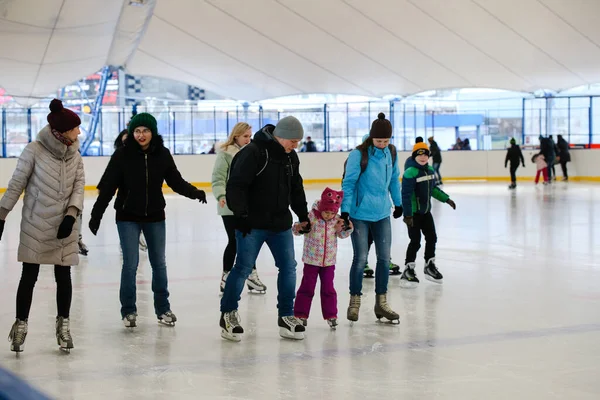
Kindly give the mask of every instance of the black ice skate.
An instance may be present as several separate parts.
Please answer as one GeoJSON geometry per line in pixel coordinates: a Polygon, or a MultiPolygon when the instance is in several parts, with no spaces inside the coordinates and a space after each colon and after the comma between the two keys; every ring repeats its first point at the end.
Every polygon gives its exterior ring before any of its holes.
{"type": "Polygon", "coordinates": [[[57,317],[56,322],[56,334],[57,342],[61,350],[68,352],[73,348],[73,340],[70,331],[70,326],[68,318],[61,317],[57,317]]]}
{"type": "Polygon", "coordinates": [[[174,313],[173,314],[170,310],[159,316],[158,317],[158,323],[169,326],[175,326],[175,322],[177,321],[177,318],[174,313]]]}
{"type": "Polygon", "coordinates": [[[18,353],[24,351],[24,345],[28,330],[28,325],[27,320],[22,320],[16,319],[13,325],[9,334],[8,339],[11,343],[11,351],[18,353]]]}
{"type": "Polygon", "coordinates": [[[390,275],[399,275],[401,274],[400,270],[400,266],[390,261],[389,269],[390,271],[390,275]]]}
{"type": "Polygon", "coordinates": [[[137,314],[133,313],[126,315],[123,319],[124,326],[128,328],[133,328],[137,326],[136,322],[137,314]]]}
{"type": "Polygon", "coordinates": [[[359,311],[361,303],[361,296],[359,295],[351,295],[350,302],[347,312],[347,319],[352,322],[358,321],[359,315],[359,311]]]}
{"type": "Polygon", "coordinates": [[[222,294],[224,293],[227,277],[228,279],[229,272],[227,271],[228,272],[223,272],[222,275],[220,285],[220,293],[222,294]]]}
{"type": "Polygon", "coordinates": [[[430,258],[426,263],[425,270],[424,268],[425,278],[428,280],[432,282],[440,284],[443,283],[443,275],[440,273],[435,264],[435,258],[430,258]]]}
{"type": "Polygon", "coordinates": [[[267,287],[261,282],[255,269],[253,269],[250,275],[247,280],[247,285],[249,290],[251,291],[255,291],[262,294],[266,293],[266,291],[267,287]]]}
{"type": "Polygon", "coordinates": [[[414,270],[416,265],[414,262],[409,262],[406,266],[404,271],[401,276],[400,287],[410,289],[415,288],[419,285],[419,280],[416,275],[414,270]]]}
{"type": "Polygon", "coordinates": [[[366,264],[363,274],[363,277],[366,278],[373,278],[374,276],[374,270],[370,268],[368,264],[366,264]]]}
{"type": "Polygon", "coordinates": [[[399,324],[399,315],[391,309],[387,302],[387,294],[377,294],[376,297],[376,303],[374,309],[377,319],[381,321],[382,318],[386,318],[390,324],[399,324]]]}
{"type": "Polygon", "coordinates": [[[278,317],[278,325],[280,328],[279,332],[281,337],[289,339],[299,340],[303,340],[304,336],[305,328],[302,323],[299,319],[293,316],[278,317]]]}
{"type": "Polygon", "coordinates": [[[237,310],[232,310],[234,311],[223,313],[221,315],[220,321],[221,333],[221,337],[228,340],[238,342],[240,341],[244,332],[243,328],[240,324],[241,321],[237,310]]]}

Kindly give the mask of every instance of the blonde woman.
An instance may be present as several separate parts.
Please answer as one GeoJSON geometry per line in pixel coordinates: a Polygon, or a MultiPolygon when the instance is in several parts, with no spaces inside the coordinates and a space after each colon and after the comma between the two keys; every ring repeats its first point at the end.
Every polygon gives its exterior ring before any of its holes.
{"type": "MultiPolygon", "coordinates": [[[[228,275],[234,265],[237,249],[235,235],[235,218],[232,211],[228,207],[226,203],[226,187],[232,160],[235,155],[245,146],[251,141],[252,129],[250,125],[244,122],[239,122],[234,126],[232,131],[227,140],[223,143],[216,146],[217,155],[212,174],[212,191],[218,203],[217,208],[217,212],[222,218],[223,222],[228,238],[228,243],[224,251],[223,258],[223,269],[220,290],[223,293],[228,275]]],[[[255,290],[261,293],[265,293],[267,288],[260,280],[254,266],[252,272],[248,278],[247,282],[249,290],[255,290]]]]}

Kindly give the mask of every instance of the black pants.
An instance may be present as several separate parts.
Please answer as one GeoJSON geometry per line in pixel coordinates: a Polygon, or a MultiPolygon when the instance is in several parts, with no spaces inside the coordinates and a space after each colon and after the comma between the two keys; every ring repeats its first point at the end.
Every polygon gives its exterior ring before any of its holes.
{"type": "Polygon", "coordinates": [[[519,167],[519,165],[518,163],[513,165],[511,162],[509,169],[510,168],[511,183],[516,184],[516,172],[519,167]]]}
{"type": "Polygon", "coordinates": [[[435,253],[437,238],[434,221],[432,214],[429,212],[425,214],[413,214],[413,226],[408,228],[408,232],[410,240],[406,254],[406,263],[413,262],[416,260],[417,253],[421,246],[421,231],[425,237],[425,261],[435,257],[435,253]]]}
{"type": "MultiPolygon", "coordinates": [[[[222,216],[223,223],[228,237],[228,243],[224,251],[223,258],[223,272],[229,272],[233,268],[236,256],[237,248],[235,234],[235,216],[222,216]]],[[[256,269],[256,266],[253,267],[256,269]]]]}
{"type": "MultiPolygon", "coordinates": [[[[23,267],[22,274],[17,293],[16,304],[16,318],[23,320],[28,319],[33,298],[33,291],[39,274],[40,264],[23,263],[23,267]]],[[[57,304],[57,315],[65,318],[69,318],[70,309],[72,297],[72,286],[70,270],[71,266],[62,266],[56,265],[54,269],[55,275],[55,280],[57,284],[56,300],[57,304]]]]}
{"type": "Polygon", "coordinates": [[[567,162],[561,160],[560,163],[562,169],[563,177],[566,179],[568,179],[567,162]]]}

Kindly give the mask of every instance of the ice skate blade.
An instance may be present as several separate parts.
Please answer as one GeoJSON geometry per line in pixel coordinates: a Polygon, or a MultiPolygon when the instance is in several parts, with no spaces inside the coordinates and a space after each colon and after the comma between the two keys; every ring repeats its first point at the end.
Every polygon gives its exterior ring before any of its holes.
{"type": "Polygon", "coordinates": [[[399,318],[390,320],[383,317],[379,317],[378,315],[377,323],[391,325],[399,325],[400,323],[400,322],[399,318]]]}
{"type": "Polygon", "coordinates": [[[175,322],[169,322],[161,320],[158,320],[158,324],[161,325],[170,327],[174,327],[175,326],[175,322]]]}
{"type": "Polygon", "coordinates": [[[443,279],[440,279],[438,280],[426,274],[425,273],[425,278],[429,281],[437,284],[441,284],[443,283],[443,279]]]}
{"type": "Polygon", "coordinates": [[[229,333],[227,330],[223,329],[222,329],[221,333],[221,337],[226,340],[236,342],[240,342],[242,337],[242,334],[234,333],[229,333]]]}
{"type": "Polygon", "coordinates": [[[252,294],[266,294],[266,289],[258,289],[253,287],[249,285],[248,286],[248,292],[252,294]]]}
{"type": "Polygon", "coordinates": [[[68,352],[74,347],[73,344],[73,343],[66,342],[59,339],[60,340],[57,340],[59,347],[60,350],[68,352]]]}
{"type": "Polygon", "coordinates": [[[15,352],[16,353],[20,353],[24,351],[24,345],[19,346],[15,346],[11,344],[11,351],[15,352]]]}
{"type": "Polygon", "coordinates": [[[372,275],[364,275],[363,278],[370,279],[374,279],[374,275],[370,274],[372,275]]]}
{"type": "Polygon", "coordinates": [[[400,284],[400,288],[407,289],[415,289],[418,287],[419,283],[415,282],[411,282],[404,279],[401,279],[400,284]]]}
{"type": "Polygon", "coordinates": [[[279,333],[282,338],[294,340],[303,340],[305,337],[305,332],[292,332],[286,328],[280,327],[279,329],[279,333]]]}

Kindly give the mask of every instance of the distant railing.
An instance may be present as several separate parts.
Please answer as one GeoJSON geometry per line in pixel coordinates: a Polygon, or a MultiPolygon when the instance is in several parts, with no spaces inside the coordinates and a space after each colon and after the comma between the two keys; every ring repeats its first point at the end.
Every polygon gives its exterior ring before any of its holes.
{"type": "MultiPolygon", "coordinates": [[[[393,143],[402,151],[411,149],[417,136],[426,137],[434,136],[442,151],[451,149],[458,139],[469,139],[471,150],[488,150],[505,149],[512,137],[525,146],[538,146],[539,136],[561,135],[571,144],[583,147],[593,147],[600,144],[600,100],[594,96],[529,98],[499,99],[495,101],[440,101],[433,99],[422,99],[419,104],[400,101],[381,101],[373,102],[312,105],[296,105],[278,109],[268,109],[258,106],[214,107],[208,110],[193,106],[136,107],[138,112],[150,112],[157,118],[159,131],[164,136],[165,144],[175,154],[211,154],[216,143],[225,139],[235,124],[240,121],[248,122],[255,131],[266,124],[276,124],[279,119],[288,115],[294,115],[304,124],[305,137],[310,136],[315,143],[318,151],[348,151],[359,144],[379,112],[384,112],[394,127],[393,143]]],[[[47,110],[40,108],[4,108],[0,112],[1,157],[18,157],[23,149],[46,123],[47,110]]],[[[106,156],[112,154],[114,141],[131,117],[131,108],[105,107],[100,110],[96,134],[85,155],[90,156],[106,156]]],[[[85,124],[91,115],[81,114],[85,124]]]]}

